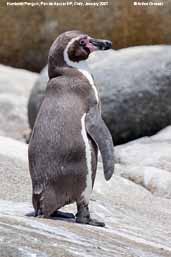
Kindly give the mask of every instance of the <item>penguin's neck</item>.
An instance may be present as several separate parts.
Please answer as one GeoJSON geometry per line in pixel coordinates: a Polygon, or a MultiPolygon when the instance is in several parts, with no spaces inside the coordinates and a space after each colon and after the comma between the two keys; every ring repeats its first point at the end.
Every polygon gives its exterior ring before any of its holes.
{"type": "Polygon", "coordinates": [[[94,85],[93,76],[92,78],[91,72],[86,61],[81,61],[79,62],[70,62],[69,66],[71,66],[73,68],[77,69],[83,76],[87,78],[87,79],[91,85],[94,85]]]}
{"type": "Polygon", "coordinates": [[[72,62],[74,61],[69,60],[68,55],[65,59],[65,61],[67,65],[68,66],[76,69],[80,72],[86,77],[88,78],[88,77],[92,79],[92,76],[90,70],[86,61],[86,60],[81,61],[77,62],[72,62]]]}
{"type": "Polygon", "coordinates": [[[99,98],[97,90],[95,86],[94,81],[89,68],[88,64],[87,64],[86,60],[78,62],[74,62],[70,60],[69,61],[68,55],[66,59],[65,57],[65,61],[67,65],[78,70],[88,81],[94,91],[97,102],[99,102],[99,98]]]}
{"type": "Polygon", "coordinates": [[[91,82],[93,81],[91,73],[86,60],[84,60],[77,62],[72,61],[69,57],[68,53],[68,49],[71,43],[70,42],[64,51],[64,60],[67,65],[68,66],[76,69],[84,75],[89,81],[92,80],[91,82]]]}
{"type": "Polygon", "coordinates": [[[93,80],[92,77],[90,70],[86,61],[75,62],[71,61],[68,59],[69,60],[65,60],[63,64],[58,66],[56,64],[54,68],[51,63],[51,69],[49,69],[51,72],[49,77],[51,78],[66,75],[75,75],[75,71],[79,71],[83,75],[90,80],[90,79],[93,80]]]}
{"type": "MultiPolygon", "coordinates": [[[[94,81],[92,76],[88,65],[86,61],[86,60],[81,61],[77,62],[74,62],[69,59],[67,54],[65,52],[64,54],[63,65],[54,67],[53,72],[49,73],[49,75],[50,79],[54,77],[63,76],[74,76],[78,75],[77,71],[78,72],[86,78],[94,91],[97,102],[99,102],[99,99],[97,90],[95,86],[94,81]]],[[[52,68],[53,68],[52,64],[51,67],[52,68]]]]}

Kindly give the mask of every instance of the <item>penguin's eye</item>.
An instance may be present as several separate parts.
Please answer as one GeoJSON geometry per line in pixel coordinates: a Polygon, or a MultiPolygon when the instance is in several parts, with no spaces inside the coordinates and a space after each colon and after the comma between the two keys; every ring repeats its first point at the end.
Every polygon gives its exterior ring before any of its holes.
{"type": "Polygon", "coordinates": [[[83,40],[79,40],[81,41],[79,42],[81,46],[86,46],[86,43],[84,39],[81,39],[83,40]]]}

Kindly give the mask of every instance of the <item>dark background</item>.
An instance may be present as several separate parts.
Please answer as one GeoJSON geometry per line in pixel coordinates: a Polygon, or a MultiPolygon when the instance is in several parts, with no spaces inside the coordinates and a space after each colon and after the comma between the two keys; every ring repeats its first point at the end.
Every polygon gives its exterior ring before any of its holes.
{"type": "MultiPolygon", "coordinates": [[[[167,44],[171,44],[171,0],[163,0],[164,6],[158,7],[134,6],[132,0],[109,0],[109,7],[50,7],[22,7],[6,6],[6,1],[1,0],[0,7],[0,63],[17,67],[28,69],[34,71],[40,71],[47,61],[47,55],[49,47],[58,34],[67,30],[77,29],[86,32],[95,37],[108,38],[112,40],[115,49],[138,45],[167,44]]],[[[96,0],[89,0],[89,2],[99,2],[96,0]]],[[[38,2],[36,0],[32,2],[38,2]]]]}

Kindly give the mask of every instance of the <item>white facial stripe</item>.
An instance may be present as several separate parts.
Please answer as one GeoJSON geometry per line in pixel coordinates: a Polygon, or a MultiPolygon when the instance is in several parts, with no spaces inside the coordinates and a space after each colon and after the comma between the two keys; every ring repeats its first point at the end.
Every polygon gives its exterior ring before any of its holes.
{"type": "Polygon", "coordinates": [[[82,128],[81,132],[83,139],[83,140],[85,144],[85,150],[87,169],[86,186],[85,190],[83,191],[82,196],[83,197],[85,202],[88,204],[92,190],[92,173],[91,156],[91,148],[88,139],[85,126],[85,119],[86,113],[84,113],[81,119],[81,124],[82,128]]]}
{"type": "Polygon", "coordinates": [[[94,82],[91,74],[89,70],[88,64],[87,64],[86,60],[85,60],[78,62],[74,62],[69,59],[68,52],[69,47],[77,40],[79,40],[80,36],[78,37],[74,37],[76,38],[71,39],[64,51],[64,59],[67,65],[68,65],[79,70],[87,79],[92,87],[92,88],[94,91],[97,103],[98,101],[99,103],[99,99],[97,90],[94,84],[94,82]]]}

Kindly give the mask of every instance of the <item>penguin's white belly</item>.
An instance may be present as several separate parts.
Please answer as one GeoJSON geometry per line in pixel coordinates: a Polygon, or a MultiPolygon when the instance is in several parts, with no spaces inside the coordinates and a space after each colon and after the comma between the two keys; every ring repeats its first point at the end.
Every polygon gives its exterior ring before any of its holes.
{"type": "Polygon", "coordinates": [[[81,195],[86,203],[90,202],[89,201],[92,190],[92,161],[91,152],[91,148],[87,135],[85,125],[85,121],[86,113],[84,113],[81,119],[81,127],[82,127],[81,131],[81,135],[82,135],[85,146],[85,151],[86,165],[87,169],[86,182],[86,186],[84,190],[81,195]]]}

